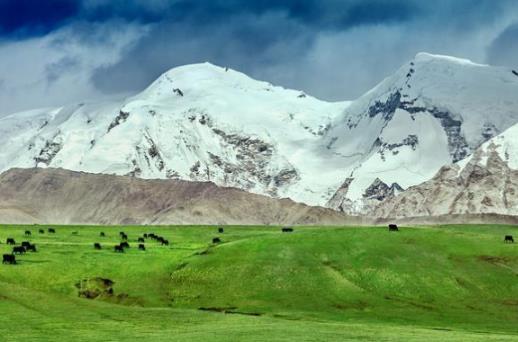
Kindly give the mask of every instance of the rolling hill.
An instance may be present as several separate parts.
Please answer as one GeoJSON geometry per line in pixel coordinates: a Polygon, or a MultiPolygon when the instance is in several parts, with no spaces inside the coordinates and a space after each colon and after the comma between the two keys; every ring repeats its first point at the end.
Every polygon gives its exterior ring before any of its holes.
{"type": "Polygon", "coordinates": [[[274,199],[266,196],[251,194],[239,189],[219,187],[209,182],[195,182],[176,180],[144,180],[129,176],[119,176],[76,172],[62,169],[42,168],[14,169],[0,174],[0,220],[5,223],[102,224],[275,224],[320,224],[324,222],[331,224],[361,223],[362,219],[347,216],[333,210],[320,207],[312,207],[285,199],[274,199]]]}

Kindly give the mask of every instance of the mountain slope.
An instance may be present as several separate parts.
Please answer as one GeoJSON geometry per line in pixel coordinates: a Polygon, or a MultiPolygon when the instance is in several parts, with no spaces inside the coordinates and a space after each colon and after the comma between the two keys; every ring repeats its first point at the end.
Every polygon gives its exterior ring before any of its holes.
{"type": "Polygon", "coordinates": [[[469,157],[457,163],[442,168],[431,180],[410,188],[398,196],[387,200],[376,208],[374,215],[382,217],[432,216],[454,214],[472,214],[487,213],[505,215],[518,215],[518,123],[504,132],[485,143],[469,157]]]}
{"type": "Polygon", "coordinates": [[[327,134],[330,147],[335,154],[350,158],[350,166],[345,171],[349,176],[327,205],[348,212],[367,212],[383,200],[395,195],[404,189],[430,179],[443,166],[463,159],[475,150],[479,145],[518,122],[518,77],[511,70],[472,63],[466,60],[420,53],[410,62],[365,95],[348,106],[344,114],[327,134]]]}
{"type": "Polygon", "coordinates": [[[95,174],[48,168],[35,168],[31,169],[13,169],[0,174],[0,220],[5,223],[100,224],[289,224],[331,224],[360,223],[358,219],[348,217],[333,210],[296,203],[288,199],[274,199],[264,196],[252,194],[233,188],[223,188],[209,182],[192,182],[176,180],[143,180],[132,177],[95,174]]]}
{"type": "Polygon", "coordinates": [[[285,197],[312,205],[323,205],[352,214],[367,213],[386,199],[394,197],[407,188],[431,179],[441,167],[465,158],[484,142],[518,122],[518,77],[508,69],[492,67],[454,58],[421,53],[372,90],[353,102],[326,103],[303,93],[254,80],[241,73],[207,63],[183,66],[168,71],[141,93],[120,103],[85,104],[19,113],[0,119],[0,172],[15,167],[56,167],[85,172],[134,176],[147,179],[177,179],[213,182],[217,185],[235,187],[251,192],[280,198],[285,197]]]}
{"type": "Polygon", "coordinates": [[[121,103],[92,104],[14,114],[0,120],[0,140],[7,148],[0,152],[0,171],[15,167],[59,167],[86,172],[136,176],[141,178],[184,179],[200,181],[212,181],[219,185],[239,187],[248,191],[280,197],[288,197],[311,204],[325,203],[327,195],[339,185],[340,169],[322,169],[321,165],[325,163],[325,155],[320,152],[319,141],[334,120],[348,103],[325,103],[298,91],[288,90],[251,79],[243,74],[206,63],[180,67],[167,72],[140,94],[121,103]]]}

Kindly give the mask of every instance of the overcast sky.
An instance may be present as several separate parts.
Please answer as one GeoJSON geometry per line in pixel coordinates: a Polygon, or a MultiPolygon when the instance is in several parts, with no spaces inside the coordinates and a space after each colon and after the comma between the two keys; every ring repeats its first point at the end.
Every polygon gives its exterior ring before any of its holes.
{"type": "Polygon", "coordinates": [[[518,68],[518,1],[510,0],[256,0],[0,0],[0,115],[38,107],[55,106],[82,101],[93,101],[126,96],[141,90],[164,71],[180,65],[207,61],[239,70],[255,78],[291,88],[300,89],[325,100],[341,100],[354,99],[375,85],[420,51],[457,56],[479,62],[518,68]]]}

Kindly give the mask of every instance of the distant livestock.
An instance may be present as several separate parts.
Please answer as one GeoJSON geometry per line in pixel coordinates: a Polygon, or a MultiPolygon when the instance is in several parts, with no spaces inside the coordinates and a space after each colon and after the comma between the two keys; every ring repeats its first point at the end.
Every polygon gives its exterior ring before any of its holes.
{"type": "Polygon", "coordinates": [[[31,231],[27,230],[25,232],[25,236],[31,236],[31,231]]]}
{"type": "Polygon", "coordinates": [[[139,244],[138,247],[139,250],[145,251],[146,249],[144,244],[139,244]]]}
{"type": "Polygon", "coordinates": [[[115,245],[114,247],[114,251],[117,252],[122,253],[124,252],[124,248],[120,245],[115,245]]]}
{"type": "Polygon", "coordinates": [[[3,254],[3,264],[16,264],[16,260],[15,255],[11,254],[3,254]]]}
{"type": "Polygon", "coordinates": [[[389,227],[389,231],[399,231],[398,226],[395,224],[389,224],[388,229],[389,227]]]}
{"type": "Polygon", "coordinates": [[[26,251],[25,247],[21,246],[15,246],[14,248],[13,246],[12,254],[25,254],[26,252],[26,251]]]}
{"type": "Polygon", "coordinates": [[[94,243],[94,249],[99,250],[103,249],[102,248],[100,243],[94,243]]]}
{"type": "Polygon", "coordinates": [[[100,237],[105,237],[105,233],[104,232],[100,232],[100,237]]]}
{"type": "Polygon", "coordinates": [[[283,227],[282,230],[282,232],[292,232],[294,231],[293,228],[289,227],[283,227]]]}
{"type": "Polygon", "coordinates": [[[29,245],[26,247],[25,247],[27,251],[34,252],[38,251],[36,250],[36,246],[35,244],[31,244],[29,245]]]}
{"type": "Polygon", "coordinates": [[[216,237],[212,239],[212,243],[214,244],[221,243],[221,239],[218,237],[216,237]]]}
{"type": "Polygon", "coordinates": [[[224,228],[220,227],[218,229],[218,233],[224,233],[224,228]]]}
{"type": "Polygon", "coordinates": [[[505,243],[514,243],[514,240],[512,235],[505,235],[504,242],[505,243]]]}
{"type": "Polygon", "coordinates": [[[15,238],[7,238],[6,240],[6,244],[11,245],[15,245],[16,243],[14,239],[15,238]]]}
{"type": "Polygon", "coordinates": [[[144,243],[145,242],[143,237],[139,237],[138,240],[139,243],[144,243]]]}
{"type": "Polygon", "coordinates": [[[122,240],[128,240],[128,236],[125,234],[123,234],[120,236],[122,240]]]}
{"type": "Polygon", "coordinates": [[[48,233],[54,233],[52,234],[56,233],[56,230],[54,228],[48,228],[48,233]]]}
{"type": "Polygon", "coordinates": [[[21,243],[21,247],[22,246],[26,248],[32,244],[28,241],[24,241],[21,243]]]}
{"type": "Polygon", "coordinates": [[[122,248],[130,248],[130,244],[129,246],[128,242],[124,241],[125,242],[121,242],[120,245],[122,248]]]}
{"type": "Polygon", "coordinates": [[[39,234],[44,234],[44,230],[43,229],[39,229],[39,234]]]}

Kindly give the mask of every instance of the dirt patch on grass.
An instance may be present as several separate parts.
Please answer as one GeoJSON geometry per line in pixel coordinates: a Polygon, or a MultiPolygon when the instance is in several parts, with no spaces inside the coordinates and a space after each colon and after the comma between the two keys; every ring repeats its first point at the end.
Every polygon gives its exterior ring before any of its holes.
{"type": "Polygon", "coordinates": [[[197,309],[203,311],[209,311],[227,314],[235,314],[251,316],[262,316],[262,313],[254,312],[249,312],[239,311],[238,312],[237,307],[201,307],[197,309]]]}
{"type": "Polygon", "coordinates": [[[508,306],[518,306],[518,300],[514,299],[505,299],[507,300],[503,300],[501,303],[508,306]]]}
{"type": "Polygon", "coordinates": [[[130,297],[128,294],[124,293],[115,294],[113,287],[114,283],[112,280],[100,277],[90,278],[84,279],[75,284],[75,286],[78,290],[78,296],[87,299],[98,299],[105,300],[112,303],[119,304],[138,305],[142,305],[141,300],[138,298],[130,297]]]}
{"type": "Polygon", "coordinates": [[[114,282],[109,279],[98,277],[93,278],[84,279],[75,284],[75,285],[78,290],[78,296],[83,298],[90,299],[95,299],[101,297],[111,297],[114,295],[113,286],[114,282]]]}
{"type": "Polygon", "coordinates": [[[511,259],[507,257],[498,256],[494,256],[483,255],[479,256],[478,255],[478,260],[486,262],[493,264],[503,264],[507,263],[511,261],[511,259]]]}
{"type": "Polygon", "coordinates": [[[236,310],[238,308],[236,307],[199,307],[198,310],[205,311],[210,311],[214,312],[227,313],[230,311],[236,310]]]}

